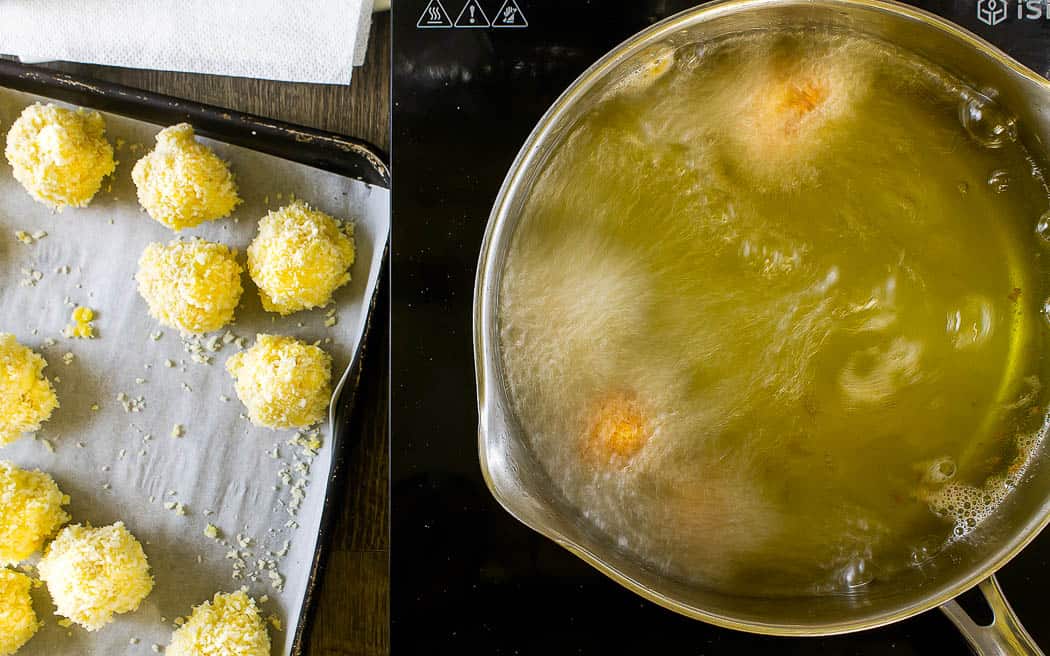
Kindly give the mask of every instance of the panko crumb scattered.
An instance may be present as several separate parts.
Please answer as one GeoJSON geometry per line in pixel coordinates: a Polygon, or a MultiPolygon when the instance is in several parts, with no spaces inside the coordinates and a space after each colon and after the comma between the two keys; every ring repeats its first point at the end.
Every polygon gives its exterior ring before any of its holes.
{"type": "Polygon", "coordinates": [[[83,109],[71,110],[54,105],[38,103],[25,108],[8,132],[5,155],[13,170],[14,177],[34,199],[58,211],[66,207],[83,207],[88,205],[101,186],[103,179],[115,170],[113,150],[105,137],[105,121],[100,113],[83,109]]]}
{"type": "Polygon", "coordinates": [[[199,334],[217,330],[231,322],[243,291],[241,280],[243,269],[236,259],[236,252],[221,244],[195,239],[191,241],[173,241],[166,246],[158,243],[149,244],[140,258],[136,278],[139,292],[148,305],[150,314],[165,326],[178,329],[185,334],[199,334]]]}
{"type": "Polygon", "coordinates": [[[320,348],[290,337],[259,334],[255,346],[231,357],[225,365],[235,381],[235,388],[238,396],[247,409],[250,420],[254,425],[276,429],[308,427],[322,420],[331,397],[331,357],[320,348]]]}
{"type": "Polygon", "coordinates": [[[0,446],[12,443],[26,433],[37,431],[59,405],[55,391],[49,380],[42,373],[47,364],[43,357],[18,343],[13,335],[0,332],[0,446]]]}
{"type": "Polygon", "coordinates": [[[134,165],[132,175],[140,204],[153,219],[176,231],[227,216],[241,202],[233,176],[226,162],[219,158],[210,148],[196,141],[192,126],[185,122],[161,130],[156,137],[156,147],[134,165]]]}
{"type": "Polygon", "coordinates": [[[0,656],[10,656],[14,654],[35,635],[41,625],[33,609],[30,592],[33,582],[27,575],[12,570],[0,568],[0,656]]]}
{"type": "Polygon", "coordinates": [[[153,588],[153,581],[146,556],[138,540],[127,530],[122,522],[98,528],[80,525],[65,527],[48,547],[38,566],[39,575],[46,585],[59,615],[69,619],[90,631],[97,631],[113,620],[113,615],[134,611],[153,588]]]}
{"type": "Polygon", "coordinates": [[[259,609],[253,599],[242,590],[229,594],[216,593],[211,602],[205,602],[194,608],[190,618],[173,632],[171,643],[164,652],[169,656],[269,656],[271,647],[270,639],[259,609]]]}
{"type": "Polygon", "coordinates": [[[73,339],[91,339],[95,338],[93,322],[95,318],[95,313],[93,309],[85,306],[76,306],[71,314],[71,323],[64,328],[63,332],[63,336],[73,339]]]}
{"type": "Polygon", "coordinates": [[[61,492],[54,480],[47,474],[38,470],[31,471],[23,470],[8,462],[0,461],[0,565],[10,565],[20,563],[44,547],[44,542],[71,518],[62,508],[70,502],[70,498],[61,492]]]}
{"type": "Polygon", "coordinates": [[[264,309],[286,315],[302,310],[325,306],[331,302],[333,291],[351,280],[349,269],[355,261],[355,247],[352,224],[341,225],[331,216],[310,208],[305,202],[296,201],[269,213],[260,220],[257,235],[247,250],[249,274],[258,287],[264,309]]]}

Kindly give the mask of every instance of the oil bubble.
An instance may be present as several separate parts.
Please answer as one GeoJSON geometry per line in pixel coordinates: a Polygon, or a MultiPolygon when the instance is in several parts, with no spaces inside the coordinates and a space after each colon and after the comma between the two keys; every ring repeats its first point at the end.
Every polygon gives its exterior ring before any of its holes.
{"type": "Polygon", "coordinates": [[[978,144],[988,148],[1000,148],[1016,140],[1017,136],[1016,119],[1005,111],[994,101],[980,94],[968,94],[960,108],[960,119],[965,129],[978,144]]]}
{"type": "Polygon", "coordinates": [[[989,185],[995,193],[1004,193],[1009,189],[1011,180],[1009,174],[1006,170],[1001,169],[993,171],[988,180],[989,185]]]}
{"type": "Polygon", "coordinates": [[[1036,224],[1035,233],[1045,243],[1050,244],[1050,209],[1042,214],[1036,224]]]}
{"type": "Polygon", "coordinates": [[[924,477],[927,482],[934,484],[939,484],[944,483],[950,480],[955,476],[957,469],[954,459],[946,456],[935,460],[928,466],[924,477]]]}
{"type": "Polygon", "coordinates": [[[921,565],[932,561],[937,554],[941,551],[943,544],[932,539],[928,539],[921,542],[910,549],[909,557],[913,565],[921,565]]]}
{"type": "Polygon", "coordinates": [[[681,70],[686,71],[695,71],[705,64],[705,57],[707,49],[706,43],[694,43],[681,46],[675,51],[675,58],[681,70]]]}
{"type": "Polygon", "coordinates": [[[957,186],[958,191],[962,194],[967,194],[969,190],[969,183],[965,182],[960,182],[957,186]]]}
{"type": "Polygon", "coordinates": [[[1050,299],[1047,299],[1044,303],[1042,307],[1042,313],[1045,320],[1050,324],[1050,299]]]}
{"type": "Polygon", "coordinates": [[[674,67],[676,56],[675,51],[667,46],[655,46],[638,55],[640,63],[628,72],[620,83],[621,87],[626,90],[638,90],[649,87],[674,67]]]}
{"type": "Polygon", "coordinates": [[[946,323],[946,331],[954,347],[960,350],[972,349],[986,344],[994,331],[994,311],[991,301],[983,296],[971,295],[964,299],[960,306],[948,312],[946,323]]]}
{"type": "Polygon", "coordinates": [[[863,558],[859,558],[849,563],[842,569],[841,576],[841,580],[847,589],[853,590],[869,584],[874,579],[874,575],[863,558]]]}

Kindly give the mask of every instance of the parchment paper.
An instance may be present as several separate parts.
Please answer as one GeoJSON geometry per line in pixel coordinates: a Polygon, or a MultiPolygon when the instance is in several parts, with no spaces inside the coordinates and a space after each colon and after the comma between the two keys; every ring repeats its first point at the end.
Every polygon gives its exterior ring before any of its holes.
{"type": "MultiPolygon", "coordinates": [[[[149,315],[134,283],[138,257],[149,242],[168,242],[176,236],[139,209],[129,172],[135,161],[151,149],[158,126],[107,114],[107,136],[115,144],[118,138],[127,142],[116,151],[120,164],[89,207],[55,213],[32,200],[13,178],[6,161],[0,164],[0,332],[10,332],[49,361],[45,373],[54,382],[61,406],[34,439],[29,435],[0,451],[0,458],[50,473],[72,501],[69,507],[74,522],[103,525],[122,520],[143,544],[157,585],[136,613],[121,615],[102,631],[90,633],[76,626],[63,628],[44,589],[36,595],[36,612],[47,625],[21,650],[20,656],[65,654],[153,654],[152,645],[167,646],[175,619],[218,592],[246,587],[258,599],[265,595],[264,614],[278,616],[283,631],[270,627],[274,654],[288,654],[306,587],[331,462],[330,428],[325,424],[317,456],[289,443],[297,431],[272,431],[253,427],[244,415],[224,362],[240,349],[222,330],[215,335],[217,352],[202,339],[195,358],[176,330],[159,326],[149,315]],[[68,339],[62,336],[75,304],[95,309],[96,340],[68,339]],[[48,235],[26,246],[14,235],[20,230],[48,235]],[[220,540],[204,534],[209,523],[220,529],[220,540]],[[292,510],[298,490],[305,493],[297,512],[292,510]],[[184,436],[171,436],[176,423],[184,427],[184,436]],[[274,570],[284,584],[275,584],[274,570]]],[[[338,218],[355,222],[357,260],[352,269],[353,280],[336,293],[336,324],[329,327],[328,308],[285,317],[264,313],[256,289],[246,272],[245,291],[230,337],[244,337],[243,345],[254,344],[256,332],[287,334],[315,342],[334,356],[334,386],[360,344],[389,231],[389,191],[299,164],[222,143],[208,142],[233,167],[244,202],[231,217],[182,232],[238,248],[240,262],[259,218],[287,202],[291,193],[338,218]]],[[[4,136],[22,108],[40,98],[0,88],[0,131],[4,136]]]]}

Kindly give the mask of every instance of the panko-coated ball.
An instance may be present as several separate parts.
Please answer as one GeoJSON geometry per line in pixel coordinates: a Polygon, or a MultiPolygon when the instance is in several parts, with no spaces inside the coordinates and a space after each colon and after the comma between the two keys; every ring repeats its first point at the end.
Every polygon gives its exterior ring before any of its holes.
{"type": "Polygon", "coordinates": [[[5,155],[13,170],[14,177],[34,199],[59,211],[68,206],[81,207],[88,205],[101,186],[103,178],[115,171],[115,164],[112,147],[105,138],[105,124],[101,113],[82,109],[72,110],[52,105],[38,103],[25,108],[8,132],[5,155]]]}
{"type": "Polygon", "coordinates": [[[302,310],[325,306],[331,301],[333,292],[351,279],[349,270],[355,259],[355,245],[352,235],[352,225],[341,226],[331,216],[311,208],[300,200],[271,212],[260,220],[257,235],[247,250],[249,274],[258,287],[262,304],[266,310],[286,315],[302,310]]]}
{"type": "Polygon", "coordinates": [[[604,465],[609,464],[623,467],[642,450],[652,435],[652,428],[643,406],[633,393],[619,391],[604,395],[593,403],[588,418],[583,445],[584,453],[592,460],[604,465]]]}
{"type": "Polygon", "coordinates": [[[41,625],[33,609],[30,593],[33,581],[25,574],[0,567],[0,656],[11,656],[34,636],[41,625]]]}
{"type": "Polygon", "coordinates": [[[148,305],[150,314],[162,324],[189,334],[197,334],[218,330],[232,321],[243,290],[241,282],[242,267],[236,260],[236,252],[221,244],[196,239],[191,241],[174,241],[166,245],[155,243],[148,245],[140,258],[136,277],[139,293],[148,305]]]}
{"type": "Polygon", "coordinates": [[[233,176],[226,162],[219,158],[211,149],[195,140],[193,127],[185,122],[161,130],[156,136],[156,148],[134,164],[132,175],[140,204],[153,219],[176,231],[227,216],[241,202],[233,176]]]}
{"type": "Polygon", "coordinates": [[[76,525],[65,527],[47,548],[44,556],[38,566],[39,575],[46,584],[58,614],[69,619],[90,631],[96,631],[112,621],[114,615],[134,611],[152,590],[153,582],[147,559],[139,542],[125,527],[121,521],[112,525],[98,528],[76,525]]]}
{"type": "Polygon", "coordinates": [[[238,396],[247,409],[252,424],[275,429],[308,427],[323,419],[331,397],[331,357],[320,348],[290,337],[258,334],[256,344],[249,349],[233,356],[227,362],[227,369],[233,377],[238,396]]]}
{"type": "Polygon", "coordinates": [[[171,643],[164,652],[169,656],[270,656],[271,644],[265,625],[255,601],[242,590],[229,594],[216,593],[212,602],[206,601],[195,608],[187,621],[173,633],[171,643]]]}
{"type": "Polygon", "coordinates": [[[37,431],[59,405],[57,397],[51,383],[42,373],[47,364],[43,357],[18,343],[13,335],[0,332],[0,447],[13,442],[25,433],[37,431]]]}
{"type": "Polygon", "coordinates": [[[0,565],[17,564],[43,548],[45,541],[71,518],[61,507],[69,503],[69,497],[61,492],[57,485],[49,475],[38,470],[32,471],[23,470],[8,462],[0,461],[0,565]]]}

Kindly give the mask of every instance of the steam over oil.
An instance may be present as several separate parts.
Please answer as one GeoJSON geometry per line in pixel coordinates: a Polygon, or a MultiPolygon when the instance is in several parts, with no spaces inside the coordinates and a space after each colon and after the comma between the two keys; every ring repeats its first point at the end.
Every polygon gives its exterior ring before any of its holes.
{"type": "Polygon", "coordinates": [[[1049,248],[1048,194],[1041,169],[1021,145],[1017,124],[994,100],[921,61],[866,38],[841,34],[765,32],[655,52],[578,122],[546,164],[524,207],[500,289],[501,348],[509,391],[534,453],[571,504],[623,549],[679,578],[764,594],[849,590],[932,558],[951,539],[964,539],[1006,499],[1040,449],[1045,423],[1046,273],[1038,262],[1049,248]]]}

